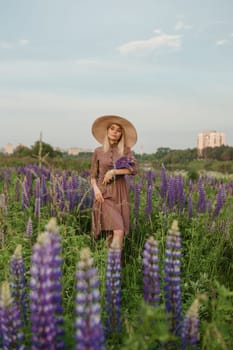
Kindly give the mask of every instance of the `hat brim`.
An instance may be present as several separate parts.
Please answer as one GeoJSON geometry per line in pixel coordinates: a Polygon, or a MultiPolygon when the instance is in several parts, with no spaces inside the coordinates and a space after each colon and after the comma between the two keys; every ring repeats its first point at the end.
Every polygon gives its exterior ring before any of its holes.
{"type": "Polygon", "coordinates": [[[135,145],[137,141],[137,133],[136,129],[132,123],[126,119],[122,117],[114,115],[106,115],[100,117],[95,120],[92,126],[92,133],[95,138],[100,144],[104,144],[104,139],[106,135],[106,131],[109,125],[113,124],[117,124],[121,126],[124,130],[125,138],[125,145],[131,148],[131,147],[135,145]]]}

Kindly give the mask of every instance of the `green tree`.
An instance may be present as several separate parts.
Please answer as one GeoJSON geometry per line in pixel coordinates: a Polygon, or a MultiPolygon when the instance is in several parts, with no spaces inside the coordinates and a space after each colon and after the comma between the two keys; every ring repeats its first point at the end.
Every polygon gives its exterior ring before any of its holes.
{"type": "Polygon", "coordinates": [[[32,155],[33,156],[39,156],[43,158],[46,157],[54,158],[58,156],[62,156],[62,153],[59,151],[54,150],[52,146],[49,144],[39,140],[35,142],[31,149],[32,155]]]}
{"type": "Polygon", "coordinates": [[[21,145],[20,145],[16,147],[13,154],[15,155],[13,156],[23,157],[27,156],[31,156],[31,149],[28,147],[21,145]]]}
{"type": "Polygon", "coordinates": [[[166,155],[170,153],[171,149],[167,147],[161,147],[159,148],[158,148],[156,153],[154,155],[157,161],[158,160],[162,160],[166,155]]]}

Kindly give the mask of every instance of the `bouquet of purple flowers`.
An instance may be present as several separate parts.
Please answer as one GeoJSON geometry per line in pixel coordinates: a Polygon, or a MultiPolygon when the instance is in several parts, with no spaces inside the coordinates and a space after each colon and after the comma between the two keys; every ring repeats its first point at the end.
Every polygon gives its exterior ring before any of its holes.
{"type": "Polygon", "coordinates": [[[128,158],[124,156],[120,158],[115,162],[114,168],[117,169],[119,169],[126,168],[130,170],[133,170],[134,160],[130,158],[128,158]]]}

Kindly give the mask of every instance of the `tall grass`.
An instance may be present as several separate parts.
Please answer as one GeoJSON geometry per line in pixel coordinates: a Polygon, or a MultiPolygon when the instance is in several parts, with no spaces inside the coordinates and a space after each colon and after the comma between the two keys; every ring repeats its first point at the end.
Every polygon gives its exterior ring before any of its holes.
{"type": "MultiPolygon", "coordinates": [[[[182,319],[196,299],[199,304],[198,315],[199,319],[198,338],[199,349],[231,349],[231,340],[233,336],[233,310],[232,305],[233,291],[233,216],[232,212],[233,198],[233,185],[231,180],[206,176],[191,181],[183,175],[169,173],[163,168],[160,172],[154,173],[141,170],[138,177],[128,178],[131,200],[131,232],[125,239],[122,253],[121,288],[122,329],[120,333],[109,333],[106,338],[106,349],[168,349],[177,348],[176,335],[171,334],[165,308],[163,291],[161,291],[161,303],[156,309],[143,300],[143,251],[145,243],[151,236],[158,241],[158,248],[160,272],[160,278],[163,283],[165,277],[163,268],[166,257],[166,240],[173,221],[177,220],[182,241],[181,276],[182,319]],[[216,217],[214,214],[218,199],[217,195],[220,187],[224,189],[226,197],[216,217]],[[135,197],[135,185],[139,191],[140,205],[136,208],[135,197]],[[189,196],[192,202],[192,216],[188,201],[189,196]],[[200,211],[200,201],[205,201],[201,207],[206,209],[200,211]],[[201,180],[203,188],[199,189],[201,180]]],[[[44,230],[51,216],[55,216],[60,230],[61,242],[62,272],[61,278],[64,326],[64,342],[67,349],[75,349],[75,318],[76,270],[82,248],[90,247],[100,281],[102,320],[105,325],[108,317],[105,307],[107,249],[104,236],[96,241],[90,235],[92,194],[87,181],[88,171],[82,168],[79,172],[74,171],[54,169],[29,165],[24,167],[0,168],[0,282],[10,280],[10,262],[17,246],[21,245],[25,271],[25,291],[27,299],[30,291],[29,282],[33,248],[39,236],[44,230]],[[36,196],[36,182],[42,184],[42,177],[46,180],[46,192],[41,191],[41,204],[39,213],[35,214],[36,196]],[[23,181],[27,180],[28,205],[23,206],[23,181]],[[32,233],[29,237],[25,230],[30,217],[32,221],[32,233]]],[[[26,348],[30,349],[32,331],[29,323],[24,326],[26,348]]]]}

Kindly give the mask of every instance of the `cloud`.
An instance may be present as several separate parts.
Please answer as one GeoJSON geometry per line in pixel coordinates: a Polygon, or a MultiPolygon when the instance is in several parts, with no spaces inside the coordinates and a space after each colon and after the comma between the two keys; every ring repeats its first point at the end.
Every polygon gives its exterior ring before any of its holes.
{"type": "Polygon", "coordinates": [[[155,50],[157,50],[163,48],[169,48],[178,49],[180,48],[182,44],[180,35],[172,35],[161,33],[158,29],[156,30],[155,31],[156,35],[148,39],[131,41],[122,45],[118,47],[118,51],[122,54],[125,55],[134,53],[135,54],[145,54],[150,53],[155,50]]]}
{"type": "Polygon", "coordinates": [[[177,22],[175,26],[175,30],[178,31],[186,29],[191,29],[192,27],[191,25],[187,24],[186,24],[181,20],[177,21],[177,22]]]}
{"type": "Polygon", "coordinates": [[[26,46],[30,44],[30,41],[26,39],[21,39],[17,42],[19,46],[26,46]]]}
{"type": "Polygon", "coordinates": [[[217,46],[223,46],[228,44],[229,42],[229,40],[225,39],[220,39],[222,40],[218,40],[216,43],[217,46]]]}
{"type": "Polygon", "coordinates": [[[16,41],[1,41],[0,44],[0,48],[3,49],[10,49],[24,46],[28,46],[30,43],[31,42],[27,39],[20,39],[16,41]]]}
{"type": "Polygon", "coordinates": [[[232,41],[233,37],[233,33],[231,33],[227,35],[227,37],[216,41],[216,45],[218,46],[222,46],[226,45],[231,44],[233,40],[232,41]]]}

